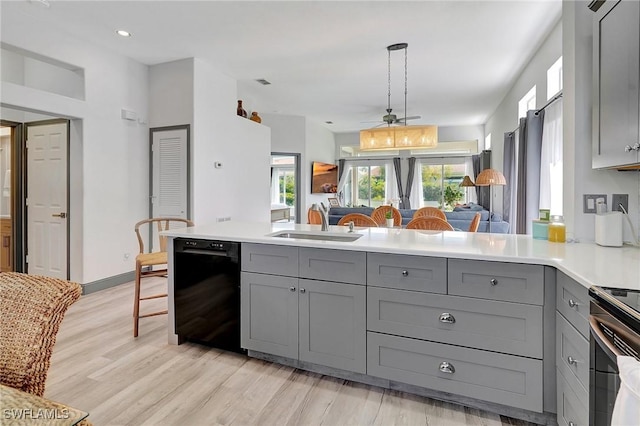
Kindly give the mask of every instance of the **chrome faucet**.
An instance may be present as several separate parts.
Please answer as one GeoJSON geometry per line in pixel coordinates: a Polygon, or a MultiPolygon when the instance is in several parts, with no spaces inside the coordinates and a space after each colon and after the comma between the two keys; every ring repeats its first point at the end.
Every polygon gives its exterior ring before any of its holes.
{"type": "Polygon", "coordinates": [[[321,202],[319,206],[317,203],[312,204],[311,209],[320,213],[321,218],[322,222],[321,226],[322,226],[321,230],[324,231],[328,231],[328,211],[324,204],[321,202]]]}

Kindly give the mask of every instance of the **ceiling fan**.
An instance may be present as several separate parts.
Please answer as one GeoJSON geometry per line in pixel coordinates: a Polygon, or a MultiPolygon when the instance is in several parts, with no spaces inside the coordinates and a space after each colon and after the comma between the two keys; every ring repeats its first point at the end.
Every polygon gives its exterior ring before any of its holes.
{"type": "Polygon", "coordinates": [[[392,108],[387,108],[386,110],[387,114],[382,117],[382,120],[376,121],[365,121],[360,123],[379,123],[380,126],[385,124],[389,125],[398,124],[403,124],[407,121],[411,120],[420,119],[421,116],[397,117],[397,114],[392,114],[392,108]]]}

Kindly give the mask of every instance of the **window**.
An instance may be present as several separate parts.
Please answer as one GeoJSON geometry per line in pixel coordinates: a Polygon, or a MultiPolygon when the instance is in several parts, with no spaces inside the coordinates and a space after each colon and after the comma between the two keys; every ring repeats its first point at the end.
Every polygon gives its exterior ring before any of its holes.
{"type": "Polygon", "coordinates": [[[429,206],[452,211],[456,204],[463,204],[471,201],[472,194],[465,188],[459,186],[465,175],[473,175],[471,161],[465,161],[464,157],[457,158],[447,158],[419,159],[416,163],[416,167],[411,195],[411,207],[416,208],[429,206]]]}
{"type": "Polygon", "coordinates": [[[282,204],[293,207],[295,204],[295,161],[294,157],[288,156],[272,156],[271,173],[271,204],[282,204]]]}
{"type": "Polygon", "coordinates": [[[536,86],[534,85],[530,90],[518,103],[518,118],[522,118],[526,116],[527,111],[536,109],[536,86]]]}
{"type": "Polygon", "coordinates": [[[390,161],[388,162],[367,163],[366,165],[354,162],[346,166],[344,184],[340,191],[345,206],[362,206],[377,207],[394,201],[398,196],[394,170],[390,161]]]}
{"type": "Polygon", "coordinates": [[[549,100],[563,89],[563,85],[562,81],[563,77],[563,70],[562,55],[547,71],[547,100],[549,100]]]}
{"type": "Polygon", "coordinates": [[[490,132],[485,138],[485,142],[484,149],[487,150],[491,150],[491,144],[492,142],[491,137],[492,139],[492,135],[490,132]]]}

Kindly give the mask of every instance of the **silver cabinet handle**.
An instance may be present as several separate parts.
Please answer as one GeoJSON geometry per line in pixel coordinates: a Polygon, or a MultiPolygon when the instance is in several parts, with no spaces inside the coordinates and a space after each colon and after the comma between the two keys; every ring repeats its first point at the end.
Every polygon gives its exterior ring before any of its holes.
{"type": "Polygon", "coordinates": [[[442,313],[439,317],[439,321],[443,323],[452,324],[456,322],[455,318],[452,314],[448,313],[442,313]]]}
{"type": "Polygon", "coordinates": [[[296,291],[296,288],[292,286],[291,288],[290,286],[290,291],[292,292],[296,291]]]}
{"type": "Polygon", "coordinates": [[[625,147],[625,152],[636,151],[640,150],[640,141],[639,143],[635,143],[633,146],[627,145],[625,147]]]}
{"type": "Polygon", "coordinates": [[[492,286],[496,286],[498,284],[498,280],[494,278],[493,277],[490,281],[490,282],[492,286]]]}
{"type": "Polygon", "coordinates": [[[439,366],[439,371],[444,373],[451,374],[455,373],[455,369],[453,365],[445,361],[443,361],[439,366]]]}
{"type": "Polygon", "coordinates": [[[571,365],[577,365],[578,362],[579,361],[571,356],[570,355],[567,359],[568,364],[571,365]]]}
{"type": "Polygon", "coordinates": [[[304,293],[307,291],[303,288],[301,288],[300,291],[300,293],[304,293]]]}
{"type": "Polygon", "coordinates": [[[570,421],[569,422],[568,426],[576,426],[576,424],[574,422],[570,421]]]}
{"type": "Polygon", "coordinates": [[[579,304],[572,299],[569,299],[567,303],[568,303],[569,307],[574,308],[579,305],[579,304]]]}
{"type": "Polygon", "coordinates": [[[409,274],[407,270],[403,270],[402,272],[402,276],[405,277],[407,277],[409,274]]]}

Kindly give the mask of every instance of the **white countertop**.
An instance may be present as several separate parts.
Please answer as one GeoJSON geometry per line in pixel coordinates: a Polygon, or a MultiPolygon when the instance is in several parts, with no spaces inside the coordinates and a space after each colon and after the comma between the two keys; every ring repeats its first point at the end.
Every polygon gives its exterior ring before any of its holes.
{"type": "MultiPolygon", "coordinates": [[[[640,290],[640,248],[628,246],[620,248],[602,247],[592,243],[553,243],[523,235],[411,230],[396,228],[355,228],[355,233],[363,235],[358,240],[351,242],[342,242],[279,238],[267,235],[278,231],[289,230],[314,231],[321,234],[320,225],[297,225],[290,223],[262,223],[229,221],[215,224],[171,230],[163,232],[166,236],[282,245],[427,256],[483,260],[547,265],[555,267],[588,288],[592,285],[640,290]]],[[[330,226],[329,233],[348,233],[348,228],[343,226],[330,226]]]]}

